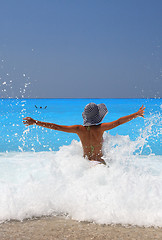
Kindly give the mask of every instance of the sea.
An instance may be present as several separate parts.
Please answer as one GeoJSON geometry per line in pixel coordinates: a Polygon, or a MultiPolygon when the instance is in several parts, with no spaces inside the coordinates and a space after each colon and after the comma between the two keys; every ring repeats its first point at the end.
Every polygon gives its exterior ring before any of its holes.
{"type": "Polygon", "coordinates": [[[162,227],[162,143],[161,139],[162,129],[162,99],[26,99],[0,99],[0,219],[0,223],[12,220],[17,220],[22,221],[29,218],[35,218],[43,216],[62,216],[80,221],[87,221],[99,224],[116,224],[129,225],[162,227]],[[102,122],[111,122],[123,116],[131,114],[137,111],[142,105],[146,107],[145,112],[145,118],[139,117],[131,121],[104,133],[104,140],[103,149],[106,166],[101,164],[94,166],[88,160],[83,158],[83,152],[80,140],[76,134],[60,132],[40,127],[35,125],[26,127],[23,123],[23,118],[27,117],[31,117],[37,120],[65,125],[83,124],[82,113],[85,107],[89,102],[100,103],[105,103],[108,109],[108,113],[102,122]]]}

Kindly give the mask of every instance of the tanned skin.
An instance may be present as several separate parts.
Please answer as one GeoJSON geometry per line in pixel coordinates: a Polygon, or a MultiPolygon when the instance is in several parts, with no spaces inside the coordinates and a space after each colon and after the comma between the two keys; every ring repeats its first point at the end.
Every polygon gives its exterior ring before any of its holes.
{"type": "Polygon", "coordinates": [[[106,130],[110,130],[120,125],[128,122],[138,117],[143,117],[144,119],[144,114],[145,106],[144,108],[142,104],[142,107],[136,112],[130,115],[122,117],[115,121],[106,123],[102,123],[98,125],[93,125],[89,127],[84,126],[80,125],[74,125],[70,126],[58,125],[53,123],[49,123],[35,120],[30,117],[26,117],[23,122],[26,126],[33,125],[35,125],[55,130],[71,133],[76,133],[79,137],[81,141],[83,149],[84,155],[84,157],[86,157],[91,161],[97,161],[100,163],[106,164],[102,157],[103,156],[102,152],[103,138],[103,134],[106,130]]]}

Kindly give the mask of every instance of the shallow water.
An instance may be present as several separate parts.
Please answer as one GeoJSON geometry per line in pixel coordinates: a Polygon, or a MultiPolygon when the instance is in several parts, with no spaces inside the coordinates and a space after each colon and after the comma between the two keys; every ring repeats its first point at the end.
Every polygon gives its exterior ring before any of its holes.
{"type": "Polygon", "coordinates": [[[82,157],[82,148],[78,138],[73,134],[66,134],[31,126],[26,128],[22,124],[22,116],[30,116],[37,119],[62,124],[66,122],[68,125],[76,123],[82,124],[81,114],[85,104],[91,101],[87,99],[81,100],[41,100],[31,100],[1,100],[1,123],[3,127],[1,128],[0,179],[0,221],[2,222],[6,220],[13,219],[21,220],[35,216],[64,214],[80,221],[91,221],[108,224],[112,223],[131,224],[149,226],[162,226],[162,177],[161,130],[161,100],[121,100],[117,99],[113,100],[98,99],[93,101],[98,103],[105,102],[109,109],[109,113],[104,120],[111,121],[121,116],[137,111],[143,102],[147,107],[145,120],[140,118],[117,128],[104,134],[104,144],[103,148],[104,156],[107,166],[102,165],[92,166],[90,162],[82,157]],[[46,109],[35,108],[34,104],[38,105],[43,107],[47,105],[46,109]],[[120,106],[120,112],[116,113],[117,106],[120,106]],[[71,109],[69,114],[68,109],[71,109]]]}

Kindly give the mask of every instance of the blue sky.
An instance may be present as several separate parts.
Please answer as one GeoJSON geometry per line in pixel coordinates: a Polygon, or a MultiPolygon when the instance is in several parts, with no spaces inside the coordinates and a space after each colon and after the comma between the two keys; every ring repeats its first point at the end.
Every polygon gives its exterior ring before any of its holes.
{"type": "Polygon", "coordinates": [[[0,0],[1,5],[0,14],[0,87],[1,97],[58,98],[144,98],[158,98],[162,96],[162,0],[67,0],[13,0],[0,0]]]}

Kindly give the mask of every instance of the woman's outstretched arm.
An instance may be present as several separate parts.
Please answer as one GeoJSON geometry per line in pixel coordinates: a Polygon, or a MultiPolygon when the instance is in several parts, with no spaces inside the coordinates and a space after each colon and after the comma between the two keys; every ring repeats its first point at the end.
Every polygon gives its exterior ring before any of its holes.
{"type": "Polygon", "coordinates": [[[22,120],[24,120],[23,123],[27,126],[31,125],[35,125],[51,129],[65,132],[73,133],[77,133],[79,128],[79,125],[75,125],[69,126],[60,125],[52,123],[44,122],[36,120],[34,120],[34,119],[30,117],[27,117],[22,120]]]}
{"type": "Polygon", "coordinates": [[[101,125],[101,129],[104,131],[109,130],[116,127],[120,125],[128,122],[138,117],[143,117],[144,119],[144,113],[145,107],[143,107],[143,104],[138,111],[132,114],[119,118],[119,119],[109,123],[102,123],[101,125]]]}

